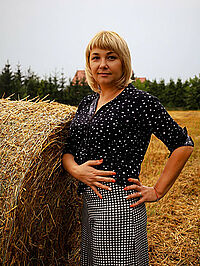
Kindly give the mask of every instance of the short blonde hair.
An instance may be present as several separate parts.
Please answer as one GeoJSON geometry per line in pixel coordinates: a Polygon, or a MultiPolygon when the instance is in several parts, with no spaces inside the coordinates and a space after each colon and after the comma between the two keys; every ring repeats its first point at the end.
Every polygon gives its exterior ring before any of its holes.
{"type": "Polygon", "coordinates": [[[116,33],[112,31],[101,31],[95,35],[89,43],[86,49],[85,55],[86,57],[86,64],[85,68],[86,78],[89,85],[93,91],[98,92],[99,92],[99,88],[97,83],[93,77],[92,74],[90,67],[90,55],[91,51],[95,48],[114,51],[116,53],[117,53],[122,63],[122,68],[123,74],[121,78],[117,81],[115,85],[120,89],[126,86],[131,82],[132,82],[131,78],[132,74],[131,59],[130,52],[127,44],[125,40],[116,33]]]}

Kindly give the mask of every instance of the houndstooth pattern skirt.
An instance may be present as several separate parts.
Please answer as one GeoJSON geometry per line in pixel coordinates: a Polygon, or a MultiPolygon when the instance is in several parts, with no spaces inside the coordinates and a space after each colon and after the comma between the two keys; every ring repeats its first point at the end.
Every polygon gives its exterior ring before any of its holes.
{"type": "Polygon", "coordinates": [[[133,193],[133,191],[124,191],[124,187],[120,186],[115,183],[110,183],[108,184],[112,189],[112,191],[100,189],[99,190],[103,197],[101,200],[93,191],[90,187],[87,187],[83,194],[82,225],[81,252],[81,266],[117,266],[121,265],[126,266],[145,266],[149,265],[148,252],[147,232],[146,230],[147,220],[145,204],[144,203],[134,208],[130,207],[131,203],[134,203],[137,199],[132,199],[126,200],[125,197],[129,194],[133,193]]]}

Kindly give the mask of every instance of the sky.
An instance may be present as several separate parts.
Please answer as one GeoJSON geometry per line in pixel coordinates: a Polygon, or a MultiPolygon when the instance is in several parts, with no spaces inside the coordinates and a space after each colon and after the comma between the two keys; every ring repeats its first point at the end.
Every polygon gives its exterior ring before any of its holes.
{"type": "Polygon", "coordinates": [[[42,78],[51,74],[63,72],[67,79],[72,78],[77,70],[84,69],[85,63],[85,48],[92,37],[98,32],[102,30],[109,30],[114,31],[121,35],[126,41],[130,49],[132,60],[132,67],[136,77],[145,77],[151,80],[155,79],[158,81],[164,79],[167,83],[171,78],[175,80],[178,78],[185,80],[200,74],[200,0],[86,0],[0,0],[0,70],[2,70],[8,59],[14,72],[19,62],[24,73],[30,67],[38,75],[42,78]]]}

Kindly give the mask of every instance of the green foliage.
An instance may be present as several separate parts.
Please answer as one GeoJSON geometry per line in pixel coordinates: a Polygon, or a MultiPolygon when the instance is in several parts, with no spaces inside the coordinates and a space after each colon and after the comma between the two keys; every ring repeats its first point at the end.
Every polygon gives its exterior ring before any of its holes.
{"type": "Polygon", "coordinates": [[[70,79],[69,81],[69,85],[67,85],[66,79],[62,71],[60,78],[57,73],[48,77],[41,79],[29,68],[24,76],[21,71],[20,65],[17,66],[17,71],[13,72],[8,61],[0,74],[0,98],[2,97],[6,98],[12,95],[11,99],[22,99],[28,96],[30,99],[39,96],[41,99],[48,95],[47,99],[66,104],[78,106],[83,97],[93,92],[85,81],[84,79],[79,83],[78,79],[74,85],[70,79]]]}
{"type": "Polygon", "coordinates": [[[166,108],[175,110],[179,109],[180,110],[196,110],[200,109],[200,73],[198,78],[196,75],[194,78],[190,78],[189,81],[187,79],[183,84],[180,78],[178,79],[176,83],[171,78],[169,82],[170,83],[165,84],[165,81],[162,79],[159,83],[155,80],[152,81],[148,80],[142,83],[141,82],[140,80],[135,80],[133,83],[135,87],[141,90],[146,91],[151,94],[159,98],[160,101],[166,108]]]}
{"type": "MultiPolygon", "coordinates": [[[[84,79],[80,83],[77,79],[74,85],[70,79],[67,85],[67,82],[63,72],[62,72],[60,76],[56,73],[52,76],[46,77],[42,79],[39,77],[29,68],[26,74],[22,74],[20,65],[17,65],[17,70],[13,72],[8,61],[0,74],[0,97],[8,97],[14,94],[11,99],[21,99],[26,97],[33,98],[37,96],[42,98],[48,95],[47,99],[56,101],[62,103],[77,106],[85,95],[94,93],[84,79]]],[[[147,80],[143,83],[137,78],[133,83],[136,88],[147,92],[159,98],[159,99],[164,106],[169,109],[176,109],[195,110],[200,109],[200,74],[199,77],[196,76],[187,80],[183,83],[180,77],[175,83],[172,78],[166,85],[164,79],[160,80],[160,82],[147,80]]]]}
{"type": "Polygon", "coordinates": [[[13,87],[14,83],[13,85],[13,79],[14,79],[10,64],[8,63],[10,62],[7,62],[4,67],[0,76],[0,95],[4,95],[6,97],[12,94],[13,94],[14,90],[13,87]]]}

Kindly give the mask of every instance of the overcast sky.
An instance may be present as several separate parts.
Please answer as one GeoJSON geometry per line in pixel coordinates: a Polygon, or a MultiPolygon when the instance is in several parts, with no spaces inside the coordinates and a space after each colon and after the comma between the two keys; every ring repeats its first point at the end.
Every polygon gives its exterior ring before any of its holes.
{"type": "Polygon", "coordinates": [[[0,0],[0,69],[2,69],[8,59],[14,71],[18,62],[21,64],[23,72],[29,67],[41,77],[57,72],[59,73],[63,70],[67,79],[74,76],[77,69],[84,69],[85,60],[84,55],[87,44],[94,34],[101,30],[111,30],[120,34],[127,42],[131,52],[132,58],[132,67],[137,77],[146,77],[152,80],[156,78],[159,81],[162,77],[168,82],[171,77],[175,80],[179,77],[184,80],[200,74],[200,0],[87,0],[0,0]]]}

